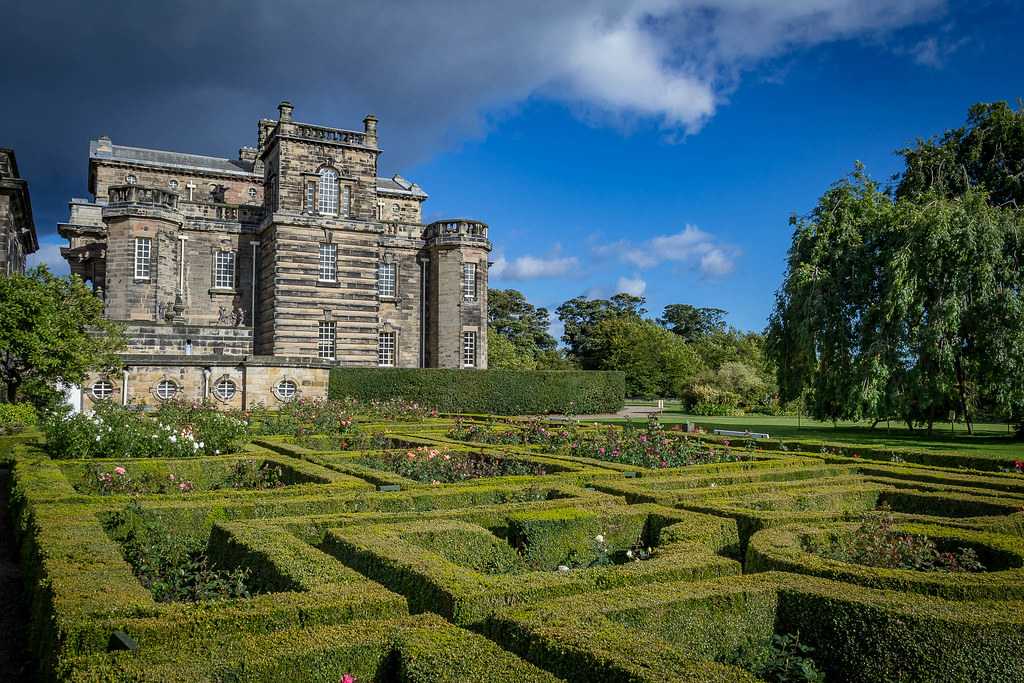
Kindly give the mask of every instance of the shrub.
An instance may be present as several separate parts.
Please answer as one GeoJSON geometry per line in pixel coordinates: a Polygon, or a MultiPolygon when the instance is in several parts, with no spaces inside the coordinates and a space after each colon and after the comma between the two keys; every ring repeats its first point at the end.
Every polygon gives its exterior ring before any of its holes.
{"type": "Polygon", "coordinates": [[[35,408],[29,403],[23,402],[15,403],[0,403],[0,436],[19,433],[30,429],[36,425],[37,414],[35,408]]]}
{"type": "Polygon", "coordinates": [[[510,415],[555,413],[578,414],[617,412],[625,403],[624,375],[618,372],[466,370],[424,368],[334,368],[331,372],[329,395],[333,400],[345,396],[356,398],[360,403],[389,400],[404,397],[406,401],[428,406],[443,412],[510,415]]]}
{"type": "Polygon", "coordinates": [[[824,683],[825,678],[823,673],[819,671],[813,659],[806,656],[815,649],[799,641],[799,635],[786,634],[782,635],[775,634],[771,640],[742,647],[727,658],[726,663],[748,670],[763,680],[772,683],[824,683]]]}

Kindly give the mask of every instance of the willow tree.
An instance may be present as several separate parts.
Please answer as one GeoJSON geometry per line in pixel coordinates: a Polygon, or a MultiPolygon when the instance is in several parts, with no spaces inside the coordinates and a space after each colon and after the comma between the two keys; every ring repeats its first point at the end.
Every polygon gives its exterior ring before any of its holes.
{"type": "Polygon", "coordinates": [[[901,417],[910,425],[931,425],[953,411],[964,417],[972,433],[975,406],[984,401],[1020,415],[1024,402],[1024,261],[1021,213],[1012,205],[994,206],[983,189],[951,193],[933,188],[896,198],[884,191],[859,167],[848,177],[830,188],[807,217],[790,219],[795,229],[785,277],[769,322],[767,351],[777,364],[781,397],[793,398],[807,390],[812,414],[822,420],[901,417]]]}

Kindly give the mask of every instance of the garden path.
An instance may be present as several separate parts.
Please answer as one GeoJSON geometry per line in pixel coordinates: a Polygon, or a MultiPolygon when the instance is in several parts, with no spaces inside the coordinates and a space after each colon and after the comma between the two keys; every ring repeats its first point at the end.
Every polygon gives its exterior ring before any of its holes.
{"type": "MultiPolygon", "coordinates": [[[[579,421],[584,421],[610,419],[629,419],[642,421],[646,421],[650,414],[659,412],[657,408],[653,406],[626,406],[624,409],[616,413],[612,413],[585,415],[574,415],[570,418],[579,421]]],[[[566,417],[565,415],[554,415],[534,416],[520,416],[518,417],[562,418],[566,417]]]]}
{"type": "Polygon", "coordinates": [[[0,680],[13,681],[30,680],[27,643],[28,623],[28,611],[24,599],[22,580],[8,507],[7,482],[10,470],[0,468],[0,680]]]}

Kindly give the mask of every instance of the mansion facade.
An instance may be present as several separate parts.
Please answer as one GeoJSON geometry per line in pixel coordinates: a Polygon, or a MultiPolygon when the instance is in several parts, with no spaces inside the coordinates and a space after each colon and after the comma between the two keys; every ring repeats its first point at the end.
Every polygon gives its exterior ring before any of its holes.
{"type": "Polygon", "coordinates": [[[278,120],[259,120],[256,147],[242,147],[236,160],[121,146],[104,137],[90,143],[88,184],[92,199],[72,199],[69,220],[57,228],[70,245],[61,249],[73,272],[91,283],[109,318],[126,325],[128,348],[122,377],[93,376],[83,391],[83,405],[108,398],[162,400],[174,395],[217,399],[235,407],[288,399],[301,392],[323,394],[329,369],[333,365],[462,368],[486,368],[488,225],[460,218],[422,223],[422,205],[429,195],[403,177],[378,178],[377,118],[367,115],[361,132],[294,122],[291,103],[281,103],[278,120]]]}

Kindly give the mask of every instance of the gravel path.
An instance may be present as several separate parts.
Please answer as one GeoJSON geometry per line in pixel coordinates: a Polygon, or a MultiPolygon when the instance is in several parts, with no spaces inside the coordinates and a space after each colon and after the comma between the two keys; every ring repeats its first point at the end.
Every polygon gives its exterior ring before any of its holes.
{"type": "Polygon", "coordinates": [[[18,682],[31,680],[27,649],[28,611],[24,601],[23,588],[17,552],[14,546],[11,523],[7,502],[7,483],[10,472],[6,469],[0,469],[0,681],[18,682]]]}

